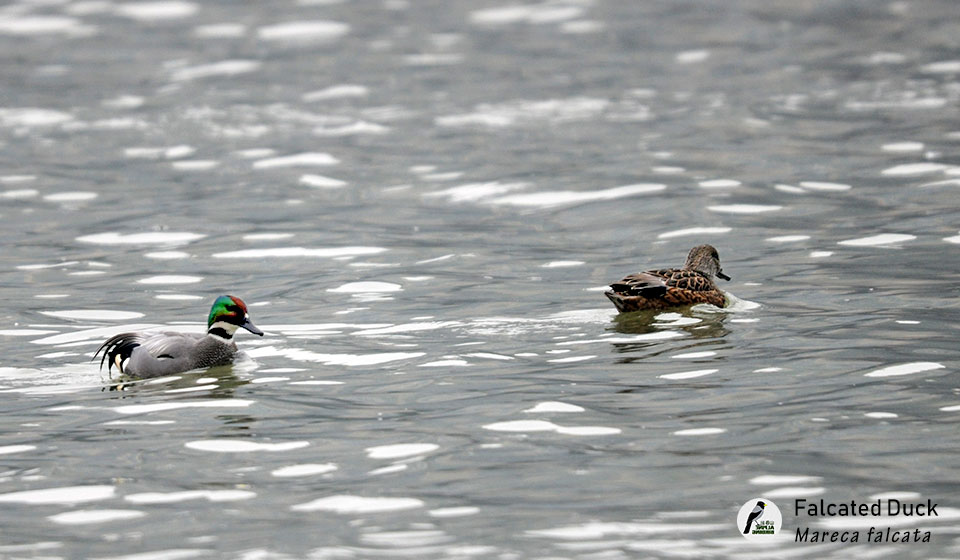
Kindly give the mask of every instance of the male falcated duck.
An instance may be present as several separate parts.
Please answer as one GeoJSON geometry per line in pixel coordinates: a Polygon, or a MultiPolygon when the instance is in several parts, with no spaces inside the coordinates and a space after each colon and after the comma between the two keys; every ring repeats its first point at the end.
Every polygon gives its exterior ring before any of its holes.
{"type": "Polygon", "coordinates": [[[724,294],[716,285],[716,278],[731,280],[721,269],[717,251],[712,245],[699,245],[691,249],[683,267],[652,270],[629,275],[617,282],[610,285],[611,290],[604,293],[611,300],[620,312],[630,312],[644,310],[656,310],[702,303],[723,307],[726,300],[724,294]]]}
{"type": "Polygon", "coordinates": [[[245,303],[237,297],[225,295],[217,298],[209,312],[207,333],[151,332],[122,333],[109,338],[95,353],[94,358],[103,351],[100,367],[107,361],[109,372],[115,364],[121,374],[142,378],[149,378],[180,373],[191,370],[232,364],[239,351],[231,338],[239,327],[263,337],[263,332],[250,321],[245,303]]]}

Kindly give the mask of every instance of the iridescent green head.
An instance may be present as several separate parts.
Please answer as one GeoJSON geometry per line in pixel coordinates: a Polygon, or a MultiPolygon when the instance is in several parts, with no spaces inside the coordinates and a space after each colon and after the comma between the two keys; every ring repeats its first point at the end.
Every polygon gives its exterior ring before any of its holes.
{"type": "Polygon", "coordinates": [[[238,328],[243,328],[255,334],[263,336],[263,332],[250,321],[246,304],[238,298],[230,295],[224,295],[217,298],[211,308],[208,318],[208,333],[229,339],[238,328]]]}

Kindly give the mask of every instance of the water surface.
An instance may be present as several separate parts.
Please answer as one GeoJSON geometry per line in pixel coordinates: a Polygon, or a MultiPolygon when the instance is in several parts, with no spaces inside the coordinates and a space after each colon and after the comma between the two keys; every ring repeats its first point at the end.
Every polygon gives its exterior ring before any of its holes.
{"type": "Polygon", "coordinates": [[[788,552],[800,558],[956,557],[958,527],[957,266],[960,247],[957,9],[953,2],[632,2],[561,0],[542,2],[298,1],[239,4],[227,2],[13,2],[1,8],[0,225],[5,239],[0,260],[0,528],[0,557],[187,558],[739,558],[788,552]],[[237,336],[250,358],[231,367],[132,384],[117,392],[90,357],[108,335],[134,329],[201,330],[211,301],[223,292],[241,296],[266,337],[237,336]],[[794,545],[795,498],[838,500],[893,498],[939,501],[940,517],[907,522],[934,534],[929,545],[794,545]],[[691,245],[718,247],[734,306],[617,317],[602,287],[632,271],[681,263],[691,245]],[[735,534],[739,505],[761,494],[783,509],[786,542],[759,548],[735,534]]]}

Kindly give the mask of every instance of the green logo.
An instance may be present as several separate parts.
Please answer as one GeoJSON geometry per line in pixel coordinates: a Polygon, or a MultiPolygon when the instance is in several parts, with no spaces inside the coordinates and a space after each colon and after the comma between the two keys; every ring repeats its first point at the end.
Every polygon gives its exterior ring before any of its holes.
{"type": "Polygon", "coordinates": [[[752,541],[760,541],[771,539],[778,533],[782,526],[782,516],[778,507],[770,500],[761,497],[750,499],[742,505],[738,512],[737,519],[738,532],[745,538],[752,541]]]}

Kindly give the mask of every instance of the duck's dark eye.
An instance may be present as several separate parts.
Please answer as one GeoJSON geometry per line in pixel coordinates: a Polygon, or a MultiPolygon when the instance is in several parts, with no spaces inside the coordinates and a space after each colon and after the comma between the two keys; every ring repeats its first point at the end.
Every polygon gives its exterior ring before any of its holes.
{"type": "Polygon", "coordinates": [[[711,254],[714,259],[719,259],[719,256],[717,251],[715,249],[711,254]]]}

